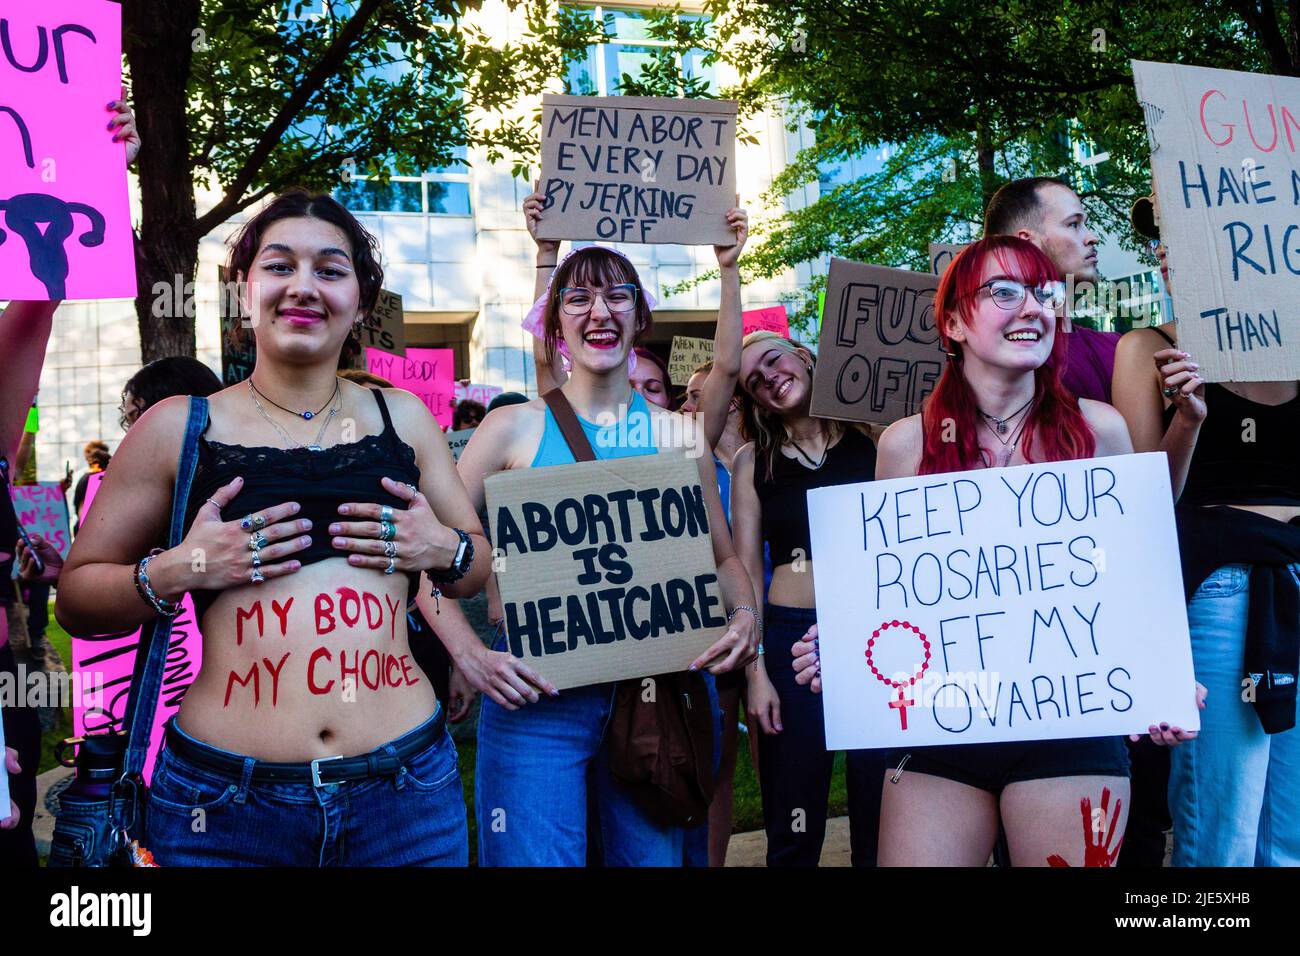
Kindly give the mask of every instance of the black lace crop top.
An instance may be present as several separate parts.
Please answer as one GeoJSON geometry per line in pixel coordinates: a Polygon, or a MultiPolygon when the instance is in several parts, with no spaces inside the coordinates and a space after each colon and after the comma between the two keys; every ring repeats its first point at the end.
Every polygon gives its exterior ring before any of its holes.
{"type": "MultiPolygon", "coordinates": [[[[334,548],[328,526],[341,518],[336,508],[346,502],[375,503],[405,510],[406,502],[383,489],[381,477],[419,486],[420,476],[413,448],[398,437],[381,391],[372,389],[385,425],[381,433],[316,451],[301,448],[285,449],[272,447],[231,445],[200,438],[198,461],[185,512],[184,530],[187,534],[198,511],[209,496],[239,475],[245,482],[238,495],[221,511],[223,520],[234,521],[254,512],[291,500],[302,505],[297,518],[308,518],[312,522],[310,547],[291,555],[305,566],[330,558],[347,557],[347,553],[334,548]]],[[[218,594],[212,591],[196,591],[192,595],[200,620],[218,594]]],[[[412,575],[412,589],[418,585],[418,575],[412,575]]]]}

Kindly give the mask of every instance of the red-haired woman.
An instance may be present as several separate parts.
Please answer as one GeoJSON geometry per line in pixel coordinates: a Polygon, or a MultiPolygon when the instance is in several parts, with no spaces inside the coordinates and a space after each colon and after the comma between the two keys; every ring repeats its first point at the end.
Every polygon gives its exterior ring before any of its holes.
{"type": "MultiPolygon", "coordinates": [[[[1056,310],[1065,298],[1053,263],[1032,244],[1016,237],[994,236],[974,243],[953,260],[940,284],[934,305],[942,341],[952,358],[922,413],[896,422],[880,438],[876,477],[882,479],[1132,453],[1124,419],[1106,403],[1074,398],[1058,378],[1067,344],[1056,332],[1056,310]]],[[[1121,737],[1105,737],[915,748],[891,754],[891,764],[907,772],[887,771],[898,784],[883,786],[880,841],[880,865],[986,865],[1002,823],[1006,831],[1013,865],[1086,864],[1085,847],[1079,832],[1079,807],[1083,798],[1112,814],[1106,822],[1108,862],[1119,852],[1129,805],[1128,756],[1121,737]]],[[[820,689],[814,629],[794,650],[800,682],[820,689]]],[[[1171,745],[1196,735],[1176,727],[1149,727],[1153,741],[1171,745]]]]}

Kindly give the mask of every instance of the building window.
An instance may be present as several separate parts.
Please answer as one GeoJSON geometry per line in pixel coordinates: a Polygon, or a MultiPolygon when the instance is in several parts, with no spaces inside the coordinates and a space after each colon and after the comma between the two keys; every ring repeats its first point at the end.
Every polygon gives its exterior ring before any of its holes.
{"type": "MultiPolygon", "coordinates": [[[[622,75],[639,78],[642,65],[650,63],[657,50],[673,46],[670,42],[653,38],[648,31],[649,23],[642,11],[597,4],[578,8],[589,11],[596,21],[604,21],[607,33],[613,38],[608,42],[592,45],[583,57],[569,62],[565,92],[572,95],[619,95],[622,75]]],[[[716,66],[703,63],[706,50],[692,49],[676,56],[677,66],[682,75],[706,81],[710,90],[717,90],[716,66]]],[[[701,14],[679,13],[678,17],[684,21],[704,21],[709,18],[701,14]]]]}
{"type": "MultiPolygon", "coordinates": [[[[455,164],[426,171],[423,176],[392,175],[386,184],[364,177],[357,177],[335,189],[334,197],[348,209],[357,212],[419,213],[431,215],[467,217],[471,215],[469,174],[467,166],[462,163],[455,164]]],[[[455,159],[465,160],[467,154],[464,145],[454,150],[455,159]]]]}

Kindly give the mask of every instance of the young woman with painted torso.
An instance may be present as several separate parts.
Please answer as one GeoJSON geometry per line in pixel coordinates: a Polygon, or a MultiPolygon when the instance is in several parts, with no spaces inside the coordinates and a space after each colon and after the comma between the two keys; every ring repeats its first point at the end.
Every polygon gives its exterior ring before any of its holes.
{"type": "MultiPolygon", "coordinates": [[[[1061,386],[1058,370],[1066,344],[1057,333],[1056,309],[1065,296],[1054,265],[1032,243],[999,235],[970,245],[954,259],[941,281],[935,304],[943,343],[953,357],[921,414],[895,422],[882,434],[876,477],[880,479],[1131,453],[1131,445],[1122,417],[1104,402],[1076,399],[1061,386]]],[[[1128,758],[1121,737],[1092,738],[915,748],[892,752],[883,790],[880,839],[881,865],[986,866],[1001,824],[1005,829],[1013,865],[1111,865],[1119,852],[1129,801],[1128,758]],[[1080,806],[1083,799],[1106,815],[1101,846],[1086,847],[1080,830],[1080,806]]],[[[820,690],[815,627],[793,650],[800,681],[820,690]]],[[[1155,742],[1172,745],[1196,735],[1176,727],[1152,726],[1148,729],[1155,742]]]]}
{"type": "MultiPolygon", "coordinates": [[[[1208,688],[1199,739],[1171,753],[1168,806],[1174,826],[1174,866],[1300,866],[1300,730],[1295,729],[1294,672],[1300,617],[1296,610],[1300,570],[1300,384],[1295,381],[1205,383],[1192,356],[1176,345],[1176,323],[1127,332],[1118,346],[1113,391],[1115,405],[1126,419],[1136,450],[1167,453],[1178,524],[1196,679],[1208,688]],[[1261,705],[1250,674],[1270,675],[1256,682],[1278,697],[1261,705]],[[1277,665],[1270,663],[1270,644],[1280,653],[1277,665]]],[[[1164,245],[1154,247],[1168,289],[1170,277],[1164,245]]]]}
{"type": "MultiPolygon", "coordinates": [[[[511,676],[513,685],[487,693],[481,707],[476,767],[479,861],[484,865],[583,866],[587,861],[588,806],[598,819],[605,864],[681,866],[684,831],[650,821],[630,792],[611,778],[603,740],[615,686],[607,683],[549,693],[553,688],[521,664],[511,676]]],[[[651,404],[634,389],[627,370],[628,353],[653,321],[638,274],[624,256],[603,247],[576,250],[556,269],[557,243],[538,242],[538,270],[554,271],[545,299],[543,363],[550,367],[559,342],[564,342],[573,367],[562,388],[599,458],[652,454],[679,442],[697,457],[701,484],[708,507],[718,578],[730,622],[725,635],[692,664],[716,674],[744,665],[754,654],[759,639],[753,595],[732,547],[718,496],[712,459],[692,421],[651,404]]],[[[475,506],[484,504],[484,477],[497,471],[569,463],[574,460],[552,414],[541,399],[501,408],[486,418],[463,452],[458,467],[475,506]]],[[[541,197],[534,195],[524,205],[531,232],[542,216],[541,197]]]]}
{"type": "Polygon", "coordinates": [[[245,226],[233,246],[230,265],[241,282],[241,305],[257,340],[257,363],[249,380],[212,395],[180,546],[153,554],[144,570],[153,595],[133,583],[138,562],[165,539],[189,401],[178,396],[153,406],[128,432],[70,555],[57,602],[59,620],[72,633],[100,633],[145,624],[188,591],[193,594],[204,638],[202,667],[172,724],[152,780],[146,843],[161,864],[312,865],[465,864],[466,827],[453,746],[429,682],[412,663],[406,630],[406,601],[422,570],[447,580],[447,593],[468,595],[480,587],[489,567],[486,543],[440,430],[421,401],[401,390],[370,390],[335,377],[345,338],[375,302],[382,278],[371,236],[331,198],[294,192],[279,197],[245,226]],[[202,833],[191,828],[197,813],[205,821],[202,833]]]}

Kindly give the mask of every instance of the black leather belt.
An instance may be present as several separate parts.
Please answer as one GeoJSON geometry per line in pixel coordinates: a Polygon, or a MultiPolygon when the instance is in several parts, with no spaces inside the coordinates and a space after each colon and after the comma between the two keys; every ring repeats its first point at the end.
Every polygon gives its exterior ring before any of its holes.
{"type": "MultiPolygon", "coordinates": [[[[425,727],[412,732],[393,743],[395,755],[381,749],[350,757],[338,756],[317,758],[311,761],[289,763],[256,761],[251,776],[251,783],[304,783],[318,787],[330,784],[396,775],[407,761],[441,739],[445,731],[445,709],[439,707],[436,718],[425,727]]],[[[228,778],[242,779],[245,759],[193,740],[174,730],[174,719],[166,727],[166,748],[178,757],[198,767],[212,771],[228,778]]]]}

